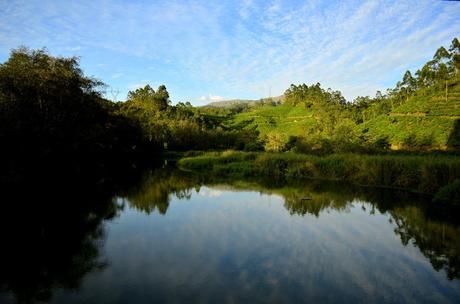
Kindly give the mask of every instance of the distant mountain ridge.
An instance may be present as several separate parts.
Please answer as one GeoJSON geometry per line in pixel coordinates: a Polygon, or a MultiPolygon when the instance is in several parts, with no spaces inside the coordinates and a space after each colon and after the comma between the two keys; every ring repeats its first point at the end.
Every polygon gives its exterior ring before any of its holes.
{"type": "Polygon", "coordinates": [[[212,102],[204,106],[205,107],[218,108],[225,108],[229,109],[244,106],[250,107],[254,106],[263,102],[269,102],[282,103],[284,100],[284,95],[274,97],[264,98],[258,100],[242,99],[235,99],[227,100],[212,102]]]}

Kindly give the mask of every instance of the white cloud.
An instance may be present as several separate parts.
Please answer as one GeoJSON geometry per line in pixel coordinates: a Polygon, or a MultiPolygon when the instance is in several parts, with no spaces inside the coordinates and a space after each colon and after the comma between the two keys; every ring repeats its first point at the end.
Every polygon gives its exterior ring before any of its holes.
{"type": "Polygon", "coordinates": [[[243,0],[240,5],[239,14],[242,19],[247,19],[250,15],[251,11],[250,13],[253,3],[253,1],[251,0],[243,0]]]}
{"type": "Polygon", "coordinates": [[[114,74],[113,73],[112,78],[115,79],[119,78],[125,75],[123,74],[125,73],[118,72],[114,74]]]}
{"type": "Polygon", "coordinates": [[[204,95],[199,97],[200,102],[201,101],[205,101],[212,102],[221,101],[225,99],[224,97],[216,95],[208,94],[209,95],[204,95]]]}
{"type": "Polygon", "coordinates": [[[224,97],[223,97],[216,95],[211,95],[210,93],[209,98],[211,101],[219,101],[224,100],[224,97]]]}
{"type": "Polygon", "coordinates": [[[276,2],[273,2],[268,8],[268,10],[267,8],[268,13],[278,13],[276,12],[280,11],[280,3],[276,2]]]}
{"type": "MultiPolygon", "coordinates": [[[[126,81],[125,87],[132,89],[145,85],[141,79],[150,79],[161,83],[166,79],[168,88],[174,86],[181,98],[190,100],[200,92],[218,92],[224,96],[248,97],[257,98],[267,96],[269,86],[273,96],[280,94],[292,83],[322,83],[326,88],[340,89],[349,100],[358,95],[374,95],[376,89],[383,90],[401,76],[405,69],[412,69],[430,58],[438,46],[448,44],[452,38],[460,33],[460,6],[457,2],[422,0],[321,1],[313,0],[301,4],[286,0],[260,1],[246,0],[236,4],[233,0],[205,3],[167,1],[149,4],[130,2],[101,4],[84,0],[75,2],[47,0],[31,1],[0,1],[0,47],[5,50],[25,43],[32,47],[48,46],[54,50],[88,51],[86,56],[109,54],[133,59],[137,65],[131,69],[123,69],[126,81]]],[[[107,80],[120,78],[119,67],[99,59],[92,61],[104,64],[93,71],[107,71],[107,80]]],[[[202,101],[223,100],[221,96],[209,94],[198,99],[202,101]]]]}

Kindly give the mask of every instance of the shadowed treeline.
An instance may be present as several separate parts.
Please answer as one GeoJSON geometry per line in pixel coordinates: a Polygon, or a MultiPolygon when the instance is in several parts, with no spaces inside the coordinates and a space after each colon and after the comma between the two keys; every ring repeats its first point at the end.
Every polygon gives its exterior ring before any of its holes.
{"type": "Polygon", "coordinates": [[[155,151],[155,147],[142,140],[140,128],[136,121],[117,114],[113,104],[102,98],[103,83],[90,77],[85,76],[79,66],[77,58],[52,57],[43,50],[33,51],[23,49],[13,50],[9,59],[0,65],[0,138],[3,156],[0,162],[0,180],[18,180],[39,169],[46,174],[48,166],[68,168],[75,170],[107,172],[106,168],[116,166],[129,166],[143,158],[141,152],[155,151]]]}

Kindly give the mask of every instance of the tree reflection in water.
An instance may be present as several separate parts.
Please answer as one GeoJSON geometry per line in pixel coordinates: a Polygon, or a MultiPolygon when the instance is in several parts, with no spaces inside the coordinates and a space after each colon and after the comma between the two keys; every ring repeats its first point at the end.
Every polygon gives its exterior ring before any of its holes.
{"type": "Polygon", "coordinates": [[[395,233],[399,235],[403,244],[406,245],[410,243],[414,244],[429,260],[434,269],[438,271],[442,269],[446,271],[448,279],[452,280],[460,278],[460,230],[458,226],[453,225],[443,222],[432,220],[425,217],[420,208],[413,206],[406,206],[408,207],[396,208],[390,212],[396,224],[395,233]]]}
{"type": "Polygon", "coordinates": [[[87,274],[105,268],[110,262],[101,257],[101,250],[104,240],[104,221],[114,219],[124,207],[124,201],[131,207],[146,213],[156,212],[166,215],[172,196],[187,200],[202,185],[214,188],[236,191],[254,191],[282,196],[286,210],[294,216],[309,216],[321,217],[322,213],[332,211],[347,212],[354,206],[361,204],[363,210],[372,214],[377,210],[388,215],[394,226],[394,230],[404,245],[413,244],[429,259],[433,268],[439,270],[444,269],[451,280],[460,278],[460,229],[458,223],[449,222],[441,217],[434,217],[434,209],[420,198],[406,193],[370,188],[359,188],[348,185],[319,182],[288,182],[276,184],[256,180],[248,181],[223,179],[209,176],[203,177],[168,168],[151,172],[129,187],[123,183],[101,186],[64,179],[56,179],[52,182],[36,180],[32,183],[15,187],[9,187],[3,191],[3,208],[0,221],[0,234],[2,245],[2,256],[0,262],[0,286],[2,293],[8,293],[20,303],[50,300],[57,289],[77,290],[87,274]],[[307,196],[312,200],[301,200],[307,196]]]}
{"type": "Polygon", "coordinates": [[[171,168],[167,169],[150,171],[150,174],[146,174],[137,185],[126,192],[124,196],[129,202],[132,207],[148,214],[156,210],[161,214],[166,214],[170,201],[172,195],[173,195],[181,199],[190,199],[192,189],[199,191],[202,179],[198,176],[189,174],[179,170],[171,168]]]}
{"type": "Polygon", "coordinates": [[[124,206],[113,199],[115,192],[112,185],[90,183],[65,176],[59,178],[45,179],[35,178],[31,181],[21,184],[2,186],[3,209],[0,216],[0,238],[2,245],[0,264],[0,291],[9,295],[10,299],[19,303],[48,302],[52,297],[54,292],[59,289],[78,290],[83,278],[89,273],[103,269],[109,263],[99,255],[104,239],[104,221],[113,219],[124,206]]]}
{"type": "Polygon", "coordinates": [[[284,205],[291,215],[312,215],[318,218],[322,213],[333,210],[341,212],[348,212],[353,206],[362,202],[362,208],[371,215],[378,211],[389,215],[395,226],[394,232],[401,238],[401,242],[405,245],[412,242],[429,259],[434,269],[438,271],[444,268],[450,280],[460,278],[460,230],[459,223],[447,221],[444,214],[439,215],[438,210],[431,205],[427,197],[406,192],[388,189],[359,187],[330,182],[316,181],[279,182],[275,184],[271,181],[257,180],[246,181],[209,176],[200,176],[189,174],[178,170],[154,171],[143,179],[141,183],[124,196],[131,206],[146,213],[150,213],[156,210],[161,214],[166,214],[172,195],[182,199],[189,199],[193,190],[199,191],[201,185],[236,191],[254,190],[267,194],[274,194],[282,196],[284,200],[284,205]],[[310,200],[303,200],[306,196],[310,200]]]}

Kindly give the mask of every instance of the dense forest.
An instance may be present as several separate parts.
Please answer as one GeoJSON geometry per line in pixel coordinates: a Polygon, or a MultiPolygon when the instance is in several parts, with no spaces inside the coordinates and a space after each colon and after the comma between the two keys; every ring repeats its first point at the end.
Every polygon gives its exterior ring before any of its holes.
{"type": "Polygon", "coordinates": [[[459,133],[460,125],[460,42],[456,37],[449,48],[442,47],[437,50],[433,58],[413,74],[408,70],[395,87],[372,97],[358,97],[352,102],[346,101],[341,92],[322,88],[319,83],[311,85],[291,85],[279,100],[264,99],[249,107],[194,107],[188,101],[172,105],[166,88],[163,84],[155,90],[148,85],[128,93],[127,100],[123,102],[113,102],[103,97],[105,85],[101,81],[85,76],[79,65],[78,58],[53,57],[46,50],[14,49],[8,60],[0,65],[0,137],[5,157],[1,164],[5,176],[18,173],[33,165],[56,163],[68,166],[74,164],[79,168],[86,164],[103,169],[112,165],[118,166],[156,157],[164,151],[213,150],[229,149],[251,151],[294,151],[303,153],[324,154],[339,152],[379,153],[390,149],[417,150],[457,150],[460,145],[459,133]]]}

